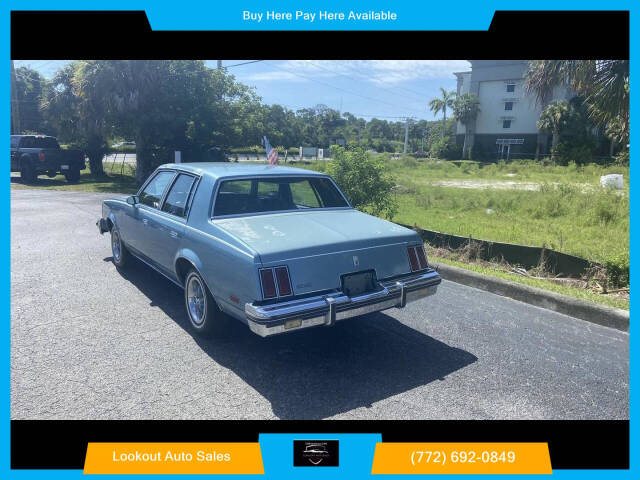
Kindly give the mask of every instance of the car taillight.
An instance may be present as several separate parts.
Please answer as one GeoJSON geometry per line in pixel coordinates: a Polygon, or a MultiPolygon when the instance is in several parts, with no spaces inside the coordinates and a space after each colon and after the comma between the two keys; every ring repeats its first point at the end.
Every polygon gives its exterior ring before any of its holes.
{"type": "Polygon", "coordinates": [[[276,289],[275,282],[273,274],[273,269],[268,268],[268,269],[260,269],[260,275],[263,293],[263,297],[266,299],[276,297],[276,289]]]}
{"type": "Polygon", "coordinates": [[[277,282],[279,296],[286,296],[291,295],[292,292],[291,287],[288,269],[285,265],[282,267],[277,267],[274,269],[277,282]]]}
{"type": "Polygon", "coordinates": [[[44,161],[45,160],[45,156],[44,152],[40,152],[38,156],[40,161],[44,161]]]}
{"type": "Polygon", "coordinates": [[[428,267],[426,256],[422,244],[417,246],[411,246],[407,247],[410,266],[412,271],[422,270],[428,267]]]}
{"type": "Polygon", "coordinates": [[[426,269],[428,266],[424,248],[423,246],[417,246],[415,247],[418,260],[420,265],[420,269],[426,269]]]}
{"type": "Polygon", "coordinates": [[[411,271],[414,271],[419,270],[419,265],[416,253],[415,248],[414,246],[409,246],[408,248],[409,264],[410,262],[411,271]]]}

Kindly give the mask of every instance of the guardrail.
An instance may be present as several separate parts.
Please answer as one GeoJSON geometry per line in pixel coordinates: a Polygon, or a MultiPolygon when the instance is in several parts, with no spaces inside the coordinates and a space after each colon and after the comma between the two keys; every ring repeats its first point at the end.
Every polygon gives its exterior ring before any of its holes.
{"type": "Polygon", "coordinates": [[[452,249],[459,249],[472,244],[476,247],[477,256],[481,259],[486,261],[500,259],[512,264],[521,266],[527,269],[535,268],[543,265],[546,270],[554,274],[569,277],[580,277],[588,272],[588,270],[598,265],[597,263],[575,256],[556,251],[545,247],[536,247],[477,239],[428,230],[415,226],[398,224],[415,231],[421,236],[424,242],[436,247],[452,249]]]}

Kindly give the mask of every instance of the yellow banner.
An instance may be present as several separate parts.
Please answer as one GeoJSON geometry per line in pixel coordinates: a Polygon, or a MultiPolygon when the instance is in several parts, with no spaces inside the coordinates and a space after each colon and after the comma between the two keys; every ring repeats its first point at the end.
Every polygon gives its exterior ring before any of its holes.
{"type": "Polygon", "coordinates": [[[89,443],[84,466],[84,474],[264,474],[260,447],[258,443],[89,443]]]}
{"type": "Polygon", "coordinates": [[[372,474],[552,474],[548,443],[377,443],[373,460],[372,474]]]}

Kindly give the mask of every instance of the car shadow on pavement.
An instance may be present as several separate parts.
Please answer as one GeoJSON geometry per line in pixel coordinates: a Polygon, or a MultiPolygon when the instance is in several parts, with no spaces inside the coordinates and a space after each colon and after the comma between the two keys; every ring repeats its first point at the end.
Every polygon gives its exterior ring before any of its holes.
{"type": "MultiPolygon", "coordinates": [[[[189,325],[184,307],[182,290],[156,272],[141,264],[119,273],[150,299],[150,305],[159,307],[181,327],[192,335],[204,352],[220,365],[231,370],[271,403],[274,415],[281,419],[322,419],[359,408],[370,408],[374,403],[425,385],[431,382],[446,381],[445,377],[475,362],[478,358],[467,351],[450,346],[403,324],[385,313],[375,313],[337,323],[333,328],[319,327],[262,339],[241,323],[234,321],[228,334],[223,338],[210,340],[197,337],[189,325]]],[[[238,412],[238,418],[247,417],[247,412],[238,412]]]]}

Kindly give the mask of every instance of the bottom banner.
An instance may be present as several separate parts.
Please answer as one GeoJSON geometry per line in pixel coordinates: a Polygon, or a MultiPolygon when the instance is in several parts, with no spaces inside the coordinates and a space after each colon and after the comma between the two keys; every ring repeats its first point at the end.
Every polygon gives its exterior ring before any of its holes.
{"type": "Polygon", "coordinates": [[[233,474],[258,475],[266,473],[273,478],[318,476],[322,471],[331,472],[331,476],[349,478],[374,474],[552,474],[548,443],[383,443],[380,434],[260,434],[259,443],[89,443],[84,466],[84,474],[233,474]]]}

